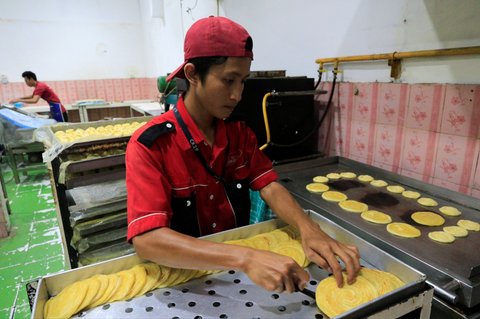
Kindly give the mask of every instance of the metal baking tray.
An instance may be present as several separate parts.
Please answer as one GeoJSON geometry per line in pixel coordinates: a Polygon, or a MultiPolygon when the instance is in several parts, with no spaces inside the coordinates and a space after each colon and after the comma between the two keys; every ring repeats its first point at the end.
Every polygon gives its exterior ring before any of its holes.
{"type": "MultiPolygon", "coordinates": [[[[75,316],[83,318],[198,318],[327,318],[318,309],[314,300],[300,293],[284,294],[275,294],[253,284],[245,274],[231,270],[196,279],[174,287],[158,289],[131,300],[116,302],[85,311],[75,316]]],[[[404,286],[372,301],[342,314],[336,318],[361,318],[399,303],[419,293],[426,291],[429,287],[425,283],[425,276],[404,263],[382,251],[376,247],[312,211],[307,211],[315,221],[319,223],[325,232],[344,243],[357,245],[362,257],[362,265],[394,273],[405,282],[404,286]]],[[[40,280],[33,310],[32,318],[43,319],[43,307],[49,296],[58,294],[65,286],[76,281],[90,277],[95,274],[108,274],[129,268],[141,262],[137,255],[133,254],[108,261],[44,277],[40,280]]],[[[248,237],[284,226],[285,224],[279,220],[272,220],[204,237],[205,240],[222,241],[248,237]]],[[[329,273],[312,264],[308,268],[311,278],[308,288],[314,291],[319,281],[327,277],[329,273]]]]}
{"type": "Polygon", "coordinates": [[[428,282],[435,286],[435,293],[450,302],[470,307],[480,304],[480,256],[478,252],[480,240],[480,232],[470,232],[466,238],[457,238],[453,244],[441,244],[428,239],[428,232],[440,230],[445,226],[455,225],[459,219],[468,219],[480,222],[480,201],[472,197],[355,161],[340,157],[332,157],[281,165],[276,168],[284,185],[297,199],[304,208],[314,210],[383,250],[398,258],[427,275],[428,282]],[[401,195],[388,192],[385,187],[379,188],[354,180],[329,183],[332,189],[342,191],[351,199],[363,201],[369,204],[369,208],[387,212],[395,222],[407,222],[421,230],[422,234],[419,238],[407,239],[394,236],[388,233],[385,226],[365,222],[359,214],[349,213],[341,209],[338,204],[323,200],[320,195],[308,192],[305,187],[316,175],[325,175],[331,172],[343,172],[351,171],[357,174],[368,174],[377,179],[383,179],[391,185],[401,185],[407,189],[420,192],[423,196],[435,199],[439,205],[431,208],[423,207],[414,200],[405,198],[401,195]],[[458,217],[451,217],[441,214],[446,220],[444,225],[436,227],[417,225],[409,216],[415,211],[429,211],[438,212],[438,208],[444,205],[455,206],[463,213],[458,217]]]}

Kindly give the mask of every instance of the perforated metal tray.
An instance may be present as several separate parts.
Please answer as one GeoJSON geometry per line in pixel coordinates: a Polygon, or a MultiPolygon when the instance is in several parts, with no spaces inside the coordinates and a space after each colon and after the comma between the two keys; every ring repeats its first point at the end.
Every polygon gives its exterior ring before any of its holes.
{"type": "MultiPolygon", "coordinates": [[[[271,293],[252,283],[245,274],[232,270],[196,279],[184,284],[168,288],[159,289],[130,300],[111,303],[77,314],[74,318],[210,318],[326,318],[317,307],[314,300],[300,293],[284,294],[271,293]]],[[[375,247],[314,212],[308,211],[312,218],[317,221],[325,232],[344,243],[356,245],[364,258],[360,261],[364,266],[393,272],[405,282],[404,286],[367,304],[361,306],[342,314],[337,318],[361,318],[405,300],[426,289],[425,276],[375,247]]],[[[43,307],[49,296],[55,295],[70,283],[98,274],[108,274],[129,268],[142,261],[135,255],[130,255],[94,265],[76,269],[45,277],[40,281],[32,318],[43,318],[43,307]]],[[[222,241],[247,237],[285,226],[279,219],[253,225],[247,226],[213,235],[203,238],[214,241],[222,241]]],[[[307,288],[315,291],[318,282],[330,274],[313,264],[307,268],[312,277],[307,288]]]]}

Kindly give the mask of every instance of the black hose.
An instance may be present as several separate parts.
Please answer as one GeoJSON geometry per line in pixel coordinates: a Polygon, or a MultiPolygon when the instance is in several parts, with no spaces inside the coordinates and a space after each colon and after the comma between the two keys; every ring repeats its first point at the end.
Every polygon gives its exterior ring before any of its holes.
{"type": "Polygon", "coordinates": [[[325,119],[327,114],[328,114],[331,104],[336,84],[337,72],[336,70],[333,71],[333,77],[332,86],[328,102],[325,110],[320,119],[312,130],[304,137],[301,140],[294,143],[288,144],[280,144],[270,141],[269,145],[278,147],[283,148],[287,148],[296,146],[303,143],[304,142],[314,134],[319,128],[325,119]]]}

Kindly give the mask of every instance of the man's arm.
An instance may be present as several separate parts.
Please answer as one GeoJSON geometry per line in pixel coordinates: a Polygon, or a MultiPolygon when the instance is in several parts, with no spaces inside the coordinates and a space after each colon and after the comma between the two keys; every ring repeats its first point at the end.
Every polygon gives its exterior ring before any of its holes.
{"type": "Polygon", "coordinates": [[[20,98],[12,99],[8,102],[11,104],[18,102],[22,102],[26,103],[33,104],[37,103],[39,101],[40,97],[39,95],[33,95],[33,94],[30,96],[22,97],[20,98]]]}
{"type": "Polygon", "coordinates": [[[280,255],[267,251],[234,245],[213,242],[192,237],[175,231],[167,227],[162,227],[134,237],[132,241],[137,253],[140,257],[162,265],[178,268],[206,270],[224,270],[233,269],[245,272],[254,283],[270,291],[286,292],[293,292],[297,286],[303,289],[309,279],[308,273],[297,264],[292,258],[280,255]]]}
{"type": "Polygon", "coordinates": [[[266,186],[260,190],[260,195],[274,212],[283,220],[287,223],[297,228],[301,234],[302,242],[307,258],[321,267],[332,271],[340,288],[343,284],[342,269],[336,257],[338,256],[344,263],[348,274],[347,279],[348,283],[353,283],[360,269],[359,256],[358,249],[353,246],[345,245],[335,240],[322,231],[319,225],[312,220],[303,210],[287,189],[277,182],[273,182],[266,186]]]}

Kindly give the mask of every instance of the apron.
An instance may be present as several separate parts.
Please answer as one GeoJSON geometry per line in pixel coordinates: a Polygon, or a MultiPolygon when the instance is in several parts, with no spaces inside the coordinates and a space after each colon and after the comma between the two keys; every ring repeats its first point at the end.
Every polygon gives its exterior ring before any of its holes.
{"type": "Polygon", "coordinates": [[[49,104],[50,108],[50,112],[53,119],[54,119],[58,122],[64,122],[63,114],[62,111],[61,107],[61,103],[50,102],[49,104]]]}

